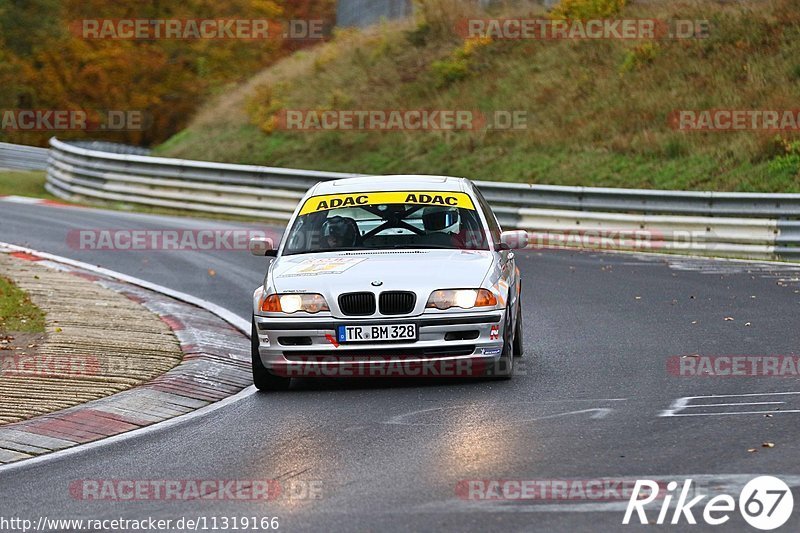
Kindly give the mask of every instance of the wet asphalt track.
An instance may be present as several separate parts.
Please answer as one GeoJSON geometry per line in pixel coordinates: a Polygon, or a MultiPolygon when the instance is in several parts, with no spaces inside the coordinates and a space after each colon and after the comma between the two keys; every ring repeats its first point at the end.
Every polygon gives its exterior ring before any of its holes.
{"type": "MultiPolygon", "coordinates": [[[[794,480],[796,509],[785,530],[798,530],[800,518],[800,413],[779,412],[800,409],[800,395],[745,397],[741,394],[800,392],[798,377],[676,377],[667,372],[667,357],[682,355],[755,355],[798,354],[800,267],[570,251],[528,251],[517,254],[524,281],[525,356],[518,364],[516,377],[510,382],[424,381],[299,381],[289,393],[250,395],[209,415],[60,460],[0,474],[0,516],[67,518],[147,518],[279,516],[282,531],[330,530],[343,531],[607,531],[639,529],[621,525],[624,503],[464,501],[455,492],[459,481],[473,479],[567,479],[671,477],[680,481],[691,475],[723,487],[763,473],[794,480]],[[300,488],[315,483],[323,488],[320,499],[284,498],[272,502],[204,501],[80,501],[69,495],[70,482],[82,479],[277,479],[300,488]],[[713,413],[705,416],[659,417],[679,397],[730,394],[722,404],[757,400],[785,402],[751,407],[690,408],[681,413],[713,413]],[[721,414],[752,409],[763,412],[736,415],[721,414]]],[[[65,242],[69,229],[155,229],[243,227],[237,224],[91,210],[0,203],[0,240],[96,264],[208,299],[248,319],[251,291],[260,284],[266,262],[242,252],[91,252],[74,249],[65,242]]],[[[715,529],[753,531],[735,513],[730,523],[715,529]]],[[[665,530],[686,531],[686,524],[660,527],[665,530]]]]}

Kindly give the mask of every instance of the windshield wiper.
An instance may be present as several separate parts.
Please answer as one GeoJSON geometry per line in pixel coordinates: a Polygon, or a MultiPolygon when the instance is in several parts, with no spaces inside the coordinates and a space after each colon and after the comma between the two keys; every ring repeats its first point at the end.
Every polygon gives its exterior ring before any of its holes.
{"type": "Polygon", "coordinates": [[[459,247],[431,244],[423,244],[419,245],[411,244],[398,244],[390,246],[370,247],[345,247],[330,249],[309,250],[289,252],[283,255],[297,255],[317,253],[356,251],[362,252],[367,251],[377,251],[395,249],[438,249],[459,250],[459,247]]]}
{"type": "Polygon", "coordinates": [[[353,251],[360,251],[366,249],[362,247],[340,247],[342,248],[321,249],[309,250],[295,251],[291,251],[283,255],[300,255],[307,254],[326,253],[330,252],[353,251]]]}

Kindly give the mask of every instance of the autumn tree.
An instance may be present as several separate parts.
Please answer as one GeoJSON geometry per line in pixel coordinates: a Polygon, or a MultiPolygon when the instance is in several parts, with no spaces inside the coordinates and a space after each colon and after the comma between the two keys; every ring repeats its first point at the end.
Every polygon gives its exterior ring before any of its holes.
{"type": "MultiPolygon", "coordinates": [[[[118,110],[142,111],[146,119],[145,129],[119,132],[62,132],[57,135],[67,138],[91,137],[136,144],[150,145],[164,140],[184,127],[205,97],[244,80],[297,47],[298,43],[282,40],[281,36],[260,40],[225,39],[161,40],[88,39],[81,32],[81,21],[101,19],[266,19],[271,20],[304,19],[333,19],[335,8],[334,0],[144,0],[130,3],[101,0],[5,0],[0,6],[0,103],[3,109],[80,109],[91,113],[118,110]]],[[[53,132],[29,133],[0,130],[0,139],[44,145],[53,132]]],[[[300,46],[312,46],[312,42],[299,42],[300,46]]]]}

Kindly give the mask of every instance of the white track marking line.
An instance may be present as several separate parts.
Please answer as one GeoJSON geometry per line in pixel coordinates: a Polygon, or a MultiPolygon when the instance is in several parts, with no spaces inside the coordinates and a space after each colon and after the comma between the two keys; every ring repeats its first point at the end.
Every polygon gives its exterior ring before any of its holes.
{"type": "MultiPolygon", "coordinates": [[[[254,395],[258,391],[253,385],[236,394],[192,412],[128,432],[58,451],[52,452],[32,458],[0,466],[0,473],[7,473],[11,471],[65,458],[99,447],[156,432],[205,415],[254,395]]],[[[154,291],[207,310],[241,331],[249,338],[250,332],[250,323],[226,309],[206,300],[137,278],[86,263],[12,244],[0,242],[0,250],[26,253],[38,257],[100,274],[154,291]]]]}
{"type": "MultiPolygon", "coordinates": [[[[423,426],[440,425],[444,422],[439,421],[429,422],[415,422],[406,420],[422,414],[436,412],[442,412],[456,409],[473,408],[480,407],[475,404],[428,408],[396,415],[381,423],[389,425],[423,426]]],[[[594,419],[603,419],[615,409],[607,408],[590,408],[588,409],[577,410],[540,416],[532,418],[526,418],[514,421],[517,423],[526,423],[578,414],[593,413],[589,418],[594,419]]],[[[534,404],[538,402],[511,402],[511,405],[522,404],[534,404]]],[[[564,400],[567,401],[596,401],[594,400],[564,400]]],[[[627,399],[614,399],[610,401],[624,401],[627,399]]],[[[481,406],[482,408],[493,407],[492,406],[481,406]]],[[[558,401],[551,401],[547,403],[553,403],[558,401]]]]}
{"type": "Polygon", "coordinates": [[[682,417],[705,416],[725,416],[734,415],[773,414],[796,413],[800,413],[800,410],[779,410],[777,411],[746,411],[730,412],[708,413],[680,413],[668,415],[670,417],[682,417]]]}
{"type": "MultiPolygon", "coordinates": [[[[570,251],[607,254],[634,255],[639,255],[657,259],[667,259],[672,258],[697,260],[713,262],[745,263],[752,264],[758,264],[771,267],[784,266],[800,267],[800,262],[794,261],[790,261],[759,259],[750,259],[696,255],[691,255],[667,252],[654,252],[627,250],[615,250],[607,249],[601,250],[575,247],[574,249],[568,248],[564,250],[570,251]]],[[[535,250],[528,248],[519,251],[526,251],[531,252],[535,250]]]]}
{"type": "Polygon", "coordinates": [[[6,196],[0,196],[0,201],[12,203],[26,204],[31,205],[35,205],[43,203],[45,200],[39,198],[18,196],[14,195],[10,195],[6,196]]]}
{"type": "Polygon", "coordinates": [[[673,401],[667,409],[663,410],[657,415],[658,417],[719,416],[750,414],[763,414],[768,413],[772,414],[791,413],[800,412],[800,410],[794,409],[789,410],[757,411],[741,411],[705,413],[682,413],[682,411],[691,408],[714,407],[744,406],[753,405],[767,405],[784,404],[787,402],[779,401],[749,402],[741,402],[714,404],[690,403],[692,400],[702,399],[743,398],[752,398],[758,396],[795,396],[800,395],[800,392],[792,391],[786,391],[782,392],[747,393],[737,394],[711,395],[681,397],[673,401]]]}
{"type": "Polygon", "coordinates": [[[694,396],[685,397],[689,399],[710,398],[722,398],[743,397],[762,396],[785,395],[800,395],[800,391],[786,391],[782,392],[773,392],[751,393],[716,395],[694,396]]]}
{"type": "MultiPolygon", "coordinates": [[[[527,402],[530,403],[555,403],[578,402],[593,402],[616,401],[627,401],[629,398],[594,398],[592,399],[570,399],[548,400],[544,400],[533,402],[527,402]]],[[[519,403],[518,401],[514,403],[519,403]]]]}
{"type": "Polygon", "coordinates": [[[589,409],[579,410],[537,417],[528,421],[536,421],[549,419],[567,416],[576,414],[591,413],[595,413],[589,418],[594,419],[600,419],[604,418],[613,411],[613,409],[607,408],[593,408],[589,409]]]}
{"type": "Polygon", "coordinates": [[[754,405],[769,405],[784,404],[787,402],[772,401],[774,402],[753,402],[731,403],[705,404],[694,404],[686,405],[685,408],[719,407],[735,406],[754,405]]]}

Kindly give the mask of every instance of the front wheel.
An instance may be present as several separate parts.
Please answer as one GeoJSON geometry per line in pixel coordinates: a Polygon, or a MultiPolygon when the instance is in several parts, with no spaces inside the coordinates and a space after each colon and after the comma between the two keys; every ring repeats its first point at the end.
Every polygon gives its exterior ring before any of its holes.
{"type": "MultiPolygon", "coordinates": [[[[503,346],[500,358],[494,364],[492,370],[492,377],[496,379],[507,380],[511,379],[514,374],[514,334],[510,324],[506,324],[504,328],[504,339],[503,346]]],[[[508,317],[505,319],[508,321],[508,317]]]]}
{"type": "Polygon", "coordinates": [[[521,300],[518,299],[517,308],[517,321],[516,319],[513,347],[513,355],[516,357],[522,357],[523,353],[523,321],[521,307],[522,309],[521,300]]]}
{"type": "Polygon", "coordinates": [[[253,316],[251,332],[251,347],[252,371],[254,384],[257,389],[264,392],[288,389],[291,383],[291,378],[286,378],[272,374],[268,369],[264,367],[259,354],[259,344],[257,328],[253,316]]]}

